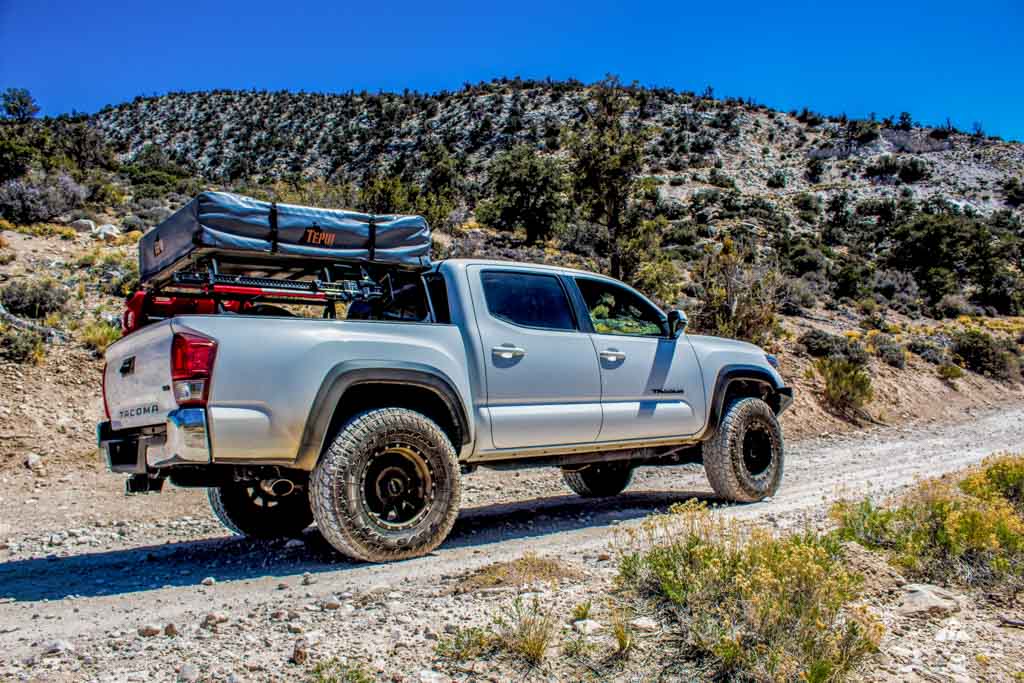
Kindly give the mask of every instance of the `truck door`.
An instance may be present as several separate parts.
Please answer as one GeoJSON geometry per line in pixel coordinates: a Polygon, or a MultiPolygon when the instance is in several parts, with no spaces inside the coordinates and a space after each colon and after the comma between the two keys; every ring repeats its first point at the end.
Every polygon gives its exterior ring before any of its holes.
{"type": "Polygon", "coordinates": [[[664,335],[664,316],[654,305],[634,291],[613,281],[582,276],[574,278],[588,313],[602,380],[602,403],[603,419],[599,441],[614,441],[691,435],[702,428],[705,400],[701,373],[694,351],[685,337],[669,338],[664,335]]]}
{"type": "Polygon", "coordinates": [[[597,438],[601,423],[600,372],[590,336],[580,330],[567,289],[569,283],[553,273],[497,266],[470,266],[468,273],[484,359],[486,382],[486,407],[495,449],[507,449],[592,442],[597,438]]]}

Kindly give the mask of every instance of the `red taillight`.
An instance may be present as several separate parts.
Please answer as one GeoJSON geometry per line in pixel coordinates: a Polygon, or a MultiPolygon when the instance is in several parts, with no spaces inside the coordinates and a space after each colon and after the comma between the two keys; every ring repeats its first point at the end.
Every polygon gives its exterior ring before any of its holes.
{"type": "Polygon", "coordinates": [[[217,344],[214,340],[199,335],[187,333],[176,333],[173,338],[171,352],[171,372],[174,388],[175,399],[179,405],[205,405],[207,399],[209,383],[216,354],[217,344]]]}
{"type": "Polygon", "coordinates": [[[101,389],[103,400],[103,405],[107,421],[110,421],[110,413],[106,390],[106,378],[107,364],[105,363],[102,369],[101,389]]]}
{"type": "Polygon", "coordinates": [[[143,325],[145,321],[145,313],[147,297],[146,293],[141,291],[137,291],[126,300],[125,307],[122,317],[122,331],[124,335],[129,334],[143,325]]]}

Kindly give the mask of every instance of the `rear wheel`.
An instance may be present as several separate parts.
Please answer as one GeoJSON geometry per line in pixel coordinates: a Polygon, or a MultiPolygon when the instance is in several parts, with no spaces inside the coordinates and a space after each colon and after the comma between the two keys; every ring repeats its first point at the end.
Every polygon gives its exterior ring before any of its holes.
{"type": "Polygon", "coordinates": [[[763,400],[756,398],[740,398],[728,406],[715,434],[703,444],[703,461],[708,479],[715,493],[726,500],[738,502],[755,502],[775,494],[782,480],[784,460],[782,432],[775,414],[763,400]]]}
{"type": "Polygon", "coordinates": [[[234,533],[260,539],[268,539],[298,536],[314,519],[305,490],[291,486],[285,495],[279,486],[276,493],[266,482],[239,482],[208,489],[208,497],[212,510],[223,525],[234,533]]]}
{"type": "Polygon", "coordinates": [[[354,559],[377,562],[405,559],[427,554],[441,544],[451,530],[459,511],[461,496],[461,482],[458,460],[452,444],[436,423],[419,413],[404,408],[383,408],[357,415],[339,432],[314,469],[311,479],[311,503],[320,532],[336,549],[354,559]]]}
{"type": "Polygon", "coordinates": [[[633,474],[633,468],[627,463],[612,462],[593,464],[577,470],[563,469],[563,478],[565,482],[574,492],[583,497],[602,497],[618,495],[630,484],[633,474]]]}

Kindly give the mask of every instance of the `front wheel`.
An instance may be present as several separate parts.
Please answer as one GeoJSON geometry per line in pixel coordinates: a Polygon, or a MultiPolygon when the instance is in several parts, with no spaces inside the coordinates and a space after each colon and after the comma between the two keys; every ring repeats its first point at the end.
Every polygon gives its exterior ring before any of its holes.
{"type": "Polygon", "coordinates": [[[784,459],[782,431],[775,414],[765,402],[757,398],[741,398],[731,403],[727,408],[714,435],[702,444],[702,452],[705,471],[715,493],[725,500],[737,502],[755,502],[775,494],[782,480],[784,459]]]}
{"type": "Polygon", "coordinates": [[[461,496],[461,482],[458,460],[452,444],[437,424],[418,412],[401,408],[383,408],[369,411],[356,416],[343,427],[321,458],[312,474],[310,496],[318,527],[329,543],[342,553],[356,560],[379,562],[411,558],[429,553],[442,543],[452,528],[459,511],[461,496]]]}
{"type": "Polygon", "coordinates": [[[237,482],[208,489],[208,499],[214,514],[225,527],[237,534],[260,539],[269,539],[299,536],[312,522],[313,518],[308,499],[302,489],[292,486],[286,495],[276,493],[262,482],[237,482]]]}
{"type": "Polygon", "coordinates": [[[620,462],[612,462],[589,465],[577,470],[563,469],[563,480],[574,492],[583,497],[604,497],[618,495],[630,484],[633,474],[633,469],[628,463],[620,462]]]}

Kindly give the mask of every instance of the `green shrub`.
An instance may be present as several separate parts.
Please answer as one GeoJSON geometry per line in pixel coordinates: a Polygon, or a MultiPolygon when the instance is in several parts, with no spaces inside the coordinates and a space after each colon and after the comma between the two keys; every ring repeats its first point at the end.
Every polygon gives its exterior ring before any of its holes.
{"type": "Polygon", "coordinates": [[[739,338],[764,346],[777,332],[776,309],[782,277],[771,265],[757,262],[749,251],[739,246],[730,238],[726,237],[718,250],[712,245],[706,246],[704,256],[694,267],[694,280],[701,284],[700,305],[692,314],[694,329],[710,335],[739,338]]]}
{"type": "Polygon", "coordinates": [[[40,279],[24,279],[14,280],[0,291],[0,300],[10,313],[19,316],[34,318],[44,318],[52,313],[58,312],[64,309],[68,295],[68,290],[51,279],[45,277],[40,279]]]}
{"type": "Polygon", "coordinates": [[[873,398],[872,378],[862,365],[840,358],[821,358],[815,362],[814,368],[824,383],[824,398],[827,405],[839,413],[854,416],[873,398]]]}
{"type": "Polygon", "coordinates": [[[817,299],[812,289],[805,279],[789,279],[784,281],[779,291],[779,311],[786,315],[800,315],[804,310],[813,308],[817,304],[817,299]]]}
{"type": "Polygon", "coordinates": [[[728,175],[722,171],[714,167],[710,172],[708,178],[708,183],[717,187],[729,189],[735,189],[736,187],[735,181],[728,175]]]}
{"type": "Polygon", "coordinates": [[[860,144],[866,144],[878,139],[880,137],[879,126],[877,122],[866,120],[850,120],[847,126],[847,132],[848,136],[860,144]]]}
{"type": "Polygon", "coordinates": [[[458,662],[477,659],[492,653],[498,645],[496,636],[489,630],[477,627],[461,628],[456,628],[454,633],[439,640],[435,648],[435,655],[442,659],[458,662]]]}
{"type": "Polygon", "coordinates": [[[828,358],[845,360],[856,365],[862,366],[868,363],[868,355],[863,345],[858,342],[839,335],[835,335],[821,330],[811,330],[801,335],[798,339],[798,343],[803,346],[807,354],[816,358],[828,358]]]}
{"type": "Polygon", "coordinates": [[[901,165],[898,174],[899,179],[903,182],[909,184],[925,179],[930,176],[930,171],[926,163],[919,159],[913,158],[901,165]]]}
{"type": "Polygon", "coordinates": [[[121,336],[121,331],[120,327],[114,326],[102,321],[95,321],[84,327],[79,333],[80,341],[88,348],[99,353],[104,352],[109,345],[118,340],[121,336]]]}
{"type": "Polygon", "coordinates": [[[858,596],[861,580],[843,565],[841,546],[832,537],[812,532],[776,536],[764,529],[745,530],[735,521],[711,515],[702,504],[686,503],[648,521],[643,529],[655,546],[624,554],[618,579],[625,588],[666,615],[678,638],[668,641],[680,650],[672,653],[678,660],[699,660],[704,677],[715,680],[788,681],[802,680],[818,683],[842,680],[854,673],[877,648],[883,630],[878,621],[864,610],[849,607],[858,596]]]}
{"type": "Polygon", "coordinates": [[[977,312],[977,308],[969,303],[963,295],[959,294],[946,294],[937,302],[933,308],[934,313],[937,318],[955,319],[963,315],[970,315],[977,312]]]}
{"type": "Polygon", "coordinates": [[[1018,178],[1014,177],[1009,179],[1003,184],[1003,188],[1006,198],[1006,202],[1013,207],[1021,206],[1024,202],[1024,184],[1018,178]]]}
{"type": "Polygon", "coordinates": [[[935,343],[920,337],[915,337],[908,342],[907,349],[929,363],[937,365],[948,363],[948,353],[944,348],[935,343]]]}
{"type": "Polygon", "coordinates": [[[1024,519],[1020,514],[1021,483],[1024,478],[1024,459],[1020,456],[1001,456],[988,462],[957,485],[947,480],[932,480],[921,483],[891,506],[880,506],[868,499],[857,502],[842,502],[833,507],[831,514],[838,523],[840,536],[870,548],[886,551],[897,565],[913,578],[937,582],[957,582],[972,586],[1007,588],[1012,592],[1024,586],[1024,519]]]}
{"type": "Polygon", "coordinates": [[[336,658],[330,658],[317,663],[313,669],[311,677],[307,679],[309,683],[373,683],[377,679],[366,670],[363,665],[357,664],[344,663],[336,658]]]}
{"type": "Polygon", "coordinates": [[[893,337],[887,334],[880,334],[873,338],[871,343],[874,348],[875,355],[888,365],[900,369],[904,368],[906,364],[906,352],[903,346],[898,343],[893,337]]]}
{"type": "Polygon", "coordinates": [[[980,330],[973,329],[954,334],[952,350],[955,355],[961,359],[966,368],[983,375],[1003,380],[1020,380],[1020,368],[1018,359],[1001,345],[989,334],[980,330]]]}
{"type": "Polygon", "coordinates": [[[823,176],[827,169],[825,162],[817,158],[813,158],[808,161],[805,172],[805,177],[808,182],[814,184],[821,182],[823,176]]]}
{"type": "Polygon", "coordinates": [[[30,363],[38,365],[42,362],[46,354],[45,341],[41,335],[33,331],[10,326],[0,326],[0,358],[17,363],[30,363]]]}
{"type": "Polygon", "coordinates": [[[780,189],[786,187],[787,183],[787,176],[782,170],[777,170],[767,179],[767,187],[775,189],[780,189]]]}
{"type": "Polygon", "coordinates": [[[937,369],[937,373],[940,378],[947,381],[951,381],[962,378],[964,374],[963,370],[958,366],[949,362],[942,362],[937,369]]]}

